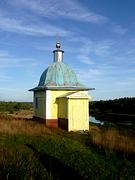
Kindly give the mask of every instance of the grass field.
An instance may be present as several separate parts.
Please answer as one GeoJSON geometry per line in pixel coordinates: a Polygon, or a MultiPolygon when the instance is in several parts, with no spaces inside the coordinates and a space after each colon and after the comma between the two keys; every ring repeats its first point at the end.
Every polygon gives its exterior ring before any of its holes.
{"type": "Polygon", "coordinates": [[[128,131],[121,131],[114,127],[101,127],[93,125],[90,125],[90,132],[67,132],[59,129],[49,128],[45,127],[44,124],[41,124],[32,120],[32,115],[31,111],[22,111],[20,112],[16,112],[13,114],[1,113],[0,116],[0,179],[46,179],[94,179],[92,180],[99,179],[113,179],[135,179],[135,142],[134,133],[128,133],[128,131]]]}

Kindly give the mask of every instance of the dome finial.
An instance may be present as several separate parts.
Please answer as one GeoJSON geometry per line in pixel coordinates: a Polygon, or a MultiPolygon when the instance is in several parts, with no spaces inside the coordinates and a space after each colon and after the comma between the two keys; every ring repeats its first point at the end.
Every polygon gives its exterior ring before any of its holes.
{"type": "Polygon", "coordinates": [[[56,48],[59,49],[60,49],[61,46],[60,42],[57,42],[56,44],[56,48]]]}

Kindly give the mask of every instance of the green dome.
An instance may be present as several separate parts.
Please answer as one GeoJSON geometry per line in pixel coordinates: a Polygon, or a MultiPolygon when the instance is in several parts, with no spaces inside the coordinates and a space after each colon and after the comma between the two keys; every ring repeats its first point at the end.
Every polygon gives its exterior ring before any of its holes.
{"type": "Polygon", "coordinates": [[[79,81],[78,83],[77,77],[74,71],[67,66],[67,65],[62,62],[55,62],[47,68],[42,74],[40,78],[40,80],[38,86],[56,86],[69,87],[80,86],[79,81]]]}
{"type": "Polygon", "coordinates": [[[88,88],[79,83],[76,75],[74,71],[67,66],[67,65],[63,63],[63,55],[64,51],[60,49],[61,45],[58,41],[56,44],[56,50],[53,51],[54,55],[54,63],[47,68],[42,74],[40,78],[40,80],[38,86],[34,88],[29,90],[30,91],[38,91],[55,89],[60,90],[90,90],[90,88],[88,88]]]}

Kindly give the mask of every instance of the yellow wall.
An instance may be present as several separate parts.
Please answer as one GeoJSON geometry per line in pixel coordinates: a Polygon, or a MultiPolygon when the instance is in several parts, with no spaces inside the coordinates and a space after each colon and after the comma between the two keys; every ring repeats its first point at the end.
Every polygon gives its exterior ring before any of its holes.
{"type": "Polygon", "coordinates": [[[69,119],[68,125],[68,129],[69,131],[84,130],[89,130],[89,120],[88,103],[88,99],[69,99],[68,102],[68,121],[69,119]]]}
{"type": "Polygon", "coordinates": [[[77,97],[76,93],[74,96],[66,95],[67,93],[72,92],[79,92],[77,91],[71,91],[57,90],[59,91],[53,90],[49,90],[48,93],[48,101],[47,98],[47,92],[43,91],[39,92],[36,92],[34,96],[36,98],[37,96],[38,100],[38,108],[33,109],[35,110],[34,115],[38,117],[43,118],[45,119],[49,117],[49,119],[56,119],[60,118],[63,126],[66,127],[68,131],[87,130],[89,130],[89,112],[88,101],[89,101],[88,97],[82,97],[84,96],[77,97]],[[47,114],[49,111],[49,116],[47,116],[47,114]],[[65,118],[65,122],[64,120],[65,118]],[[66,124],[67,122],[67,126],[66,124]]]}
{"type": "Polygon", "coordinates": [[[75,92],[76,91],[72,91],[66,90],[68,91],[60,90],[51,90],[51,118],[53,119],[57,119],[58,117],[58,99],[56,100],[57,97],[64,95],[67,93],[71,92],[75,92]]]}
{"type": "Polygon", "coordinates": [[[65,97],[61,98],[59,98],[58,101],[58,118],[61,118],[68,119],[68,102],[67,104],[68,99],[65,97]]]}
{"type": "MultiPolygon", "coordinates": [[[[48,94],[47,95],[46,91],[42,91],[38,92],[40,91],[35,92],[34,97],[35,98],[37,97],[38,99],[38,106],[39,104],[38,108],[35,108],[34,109],[34,116],[40,117],[42,118],[57,119],[58,117],[58,102],[57,97],[64,95],[67,93],[72,92],[76,92],[74,91],[70,91],[66,90],[68,91],[62,90],[48,90],[49,95],[49,99],[47,102],[47,98],[48,94]],[[46,118],[46,116],[48,112],[49,110],[49,117],[47,116],[46,118]]],[[[35,103],[35,99],[34,100],[34,105],[35,103]]],[[[35,105],[33,106],[35,107],[35,105]]]]}
{"type": "Polygon", "coordinates": [[[87,130],[89,130],[89,112],[88,105],[89,99],[87,98],[82,98],[64,97],[60,97],[62,98],[58,98],[58,118],[62,119],[60,121],[60,122],[64,128],[67,127],[67,130],[70,131],[87,130]],[[65,120],[68,120],[67,126],[65,125],[67,121],[65,120]]]}

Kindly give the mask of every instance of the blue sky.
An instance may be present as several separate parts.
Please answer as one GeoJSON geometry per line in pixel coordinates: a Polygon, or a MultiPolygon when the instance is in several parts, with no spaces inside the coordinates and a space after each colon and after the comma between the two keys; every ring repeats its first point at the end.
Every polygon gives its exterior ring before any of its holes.
{"type": "Polygon", "coordinates": [[[64,62],[75,70],[81,83],[85,84],[89,87],[93,87],[97,90],[89,92],[94,100],[107,99],[111,99],[123,97],[130,97],[135,96],[135,9],[135,0],[52,0],[1,0],[0,3],[0,100],[9,101],[32,101],[32,93],[27,90],[38,85],[39,79],[42,73],[47,66],[53,62],[53,56],[52,51],[54,50],[56,41],[58,35],[64,51],[64,62]]]}

